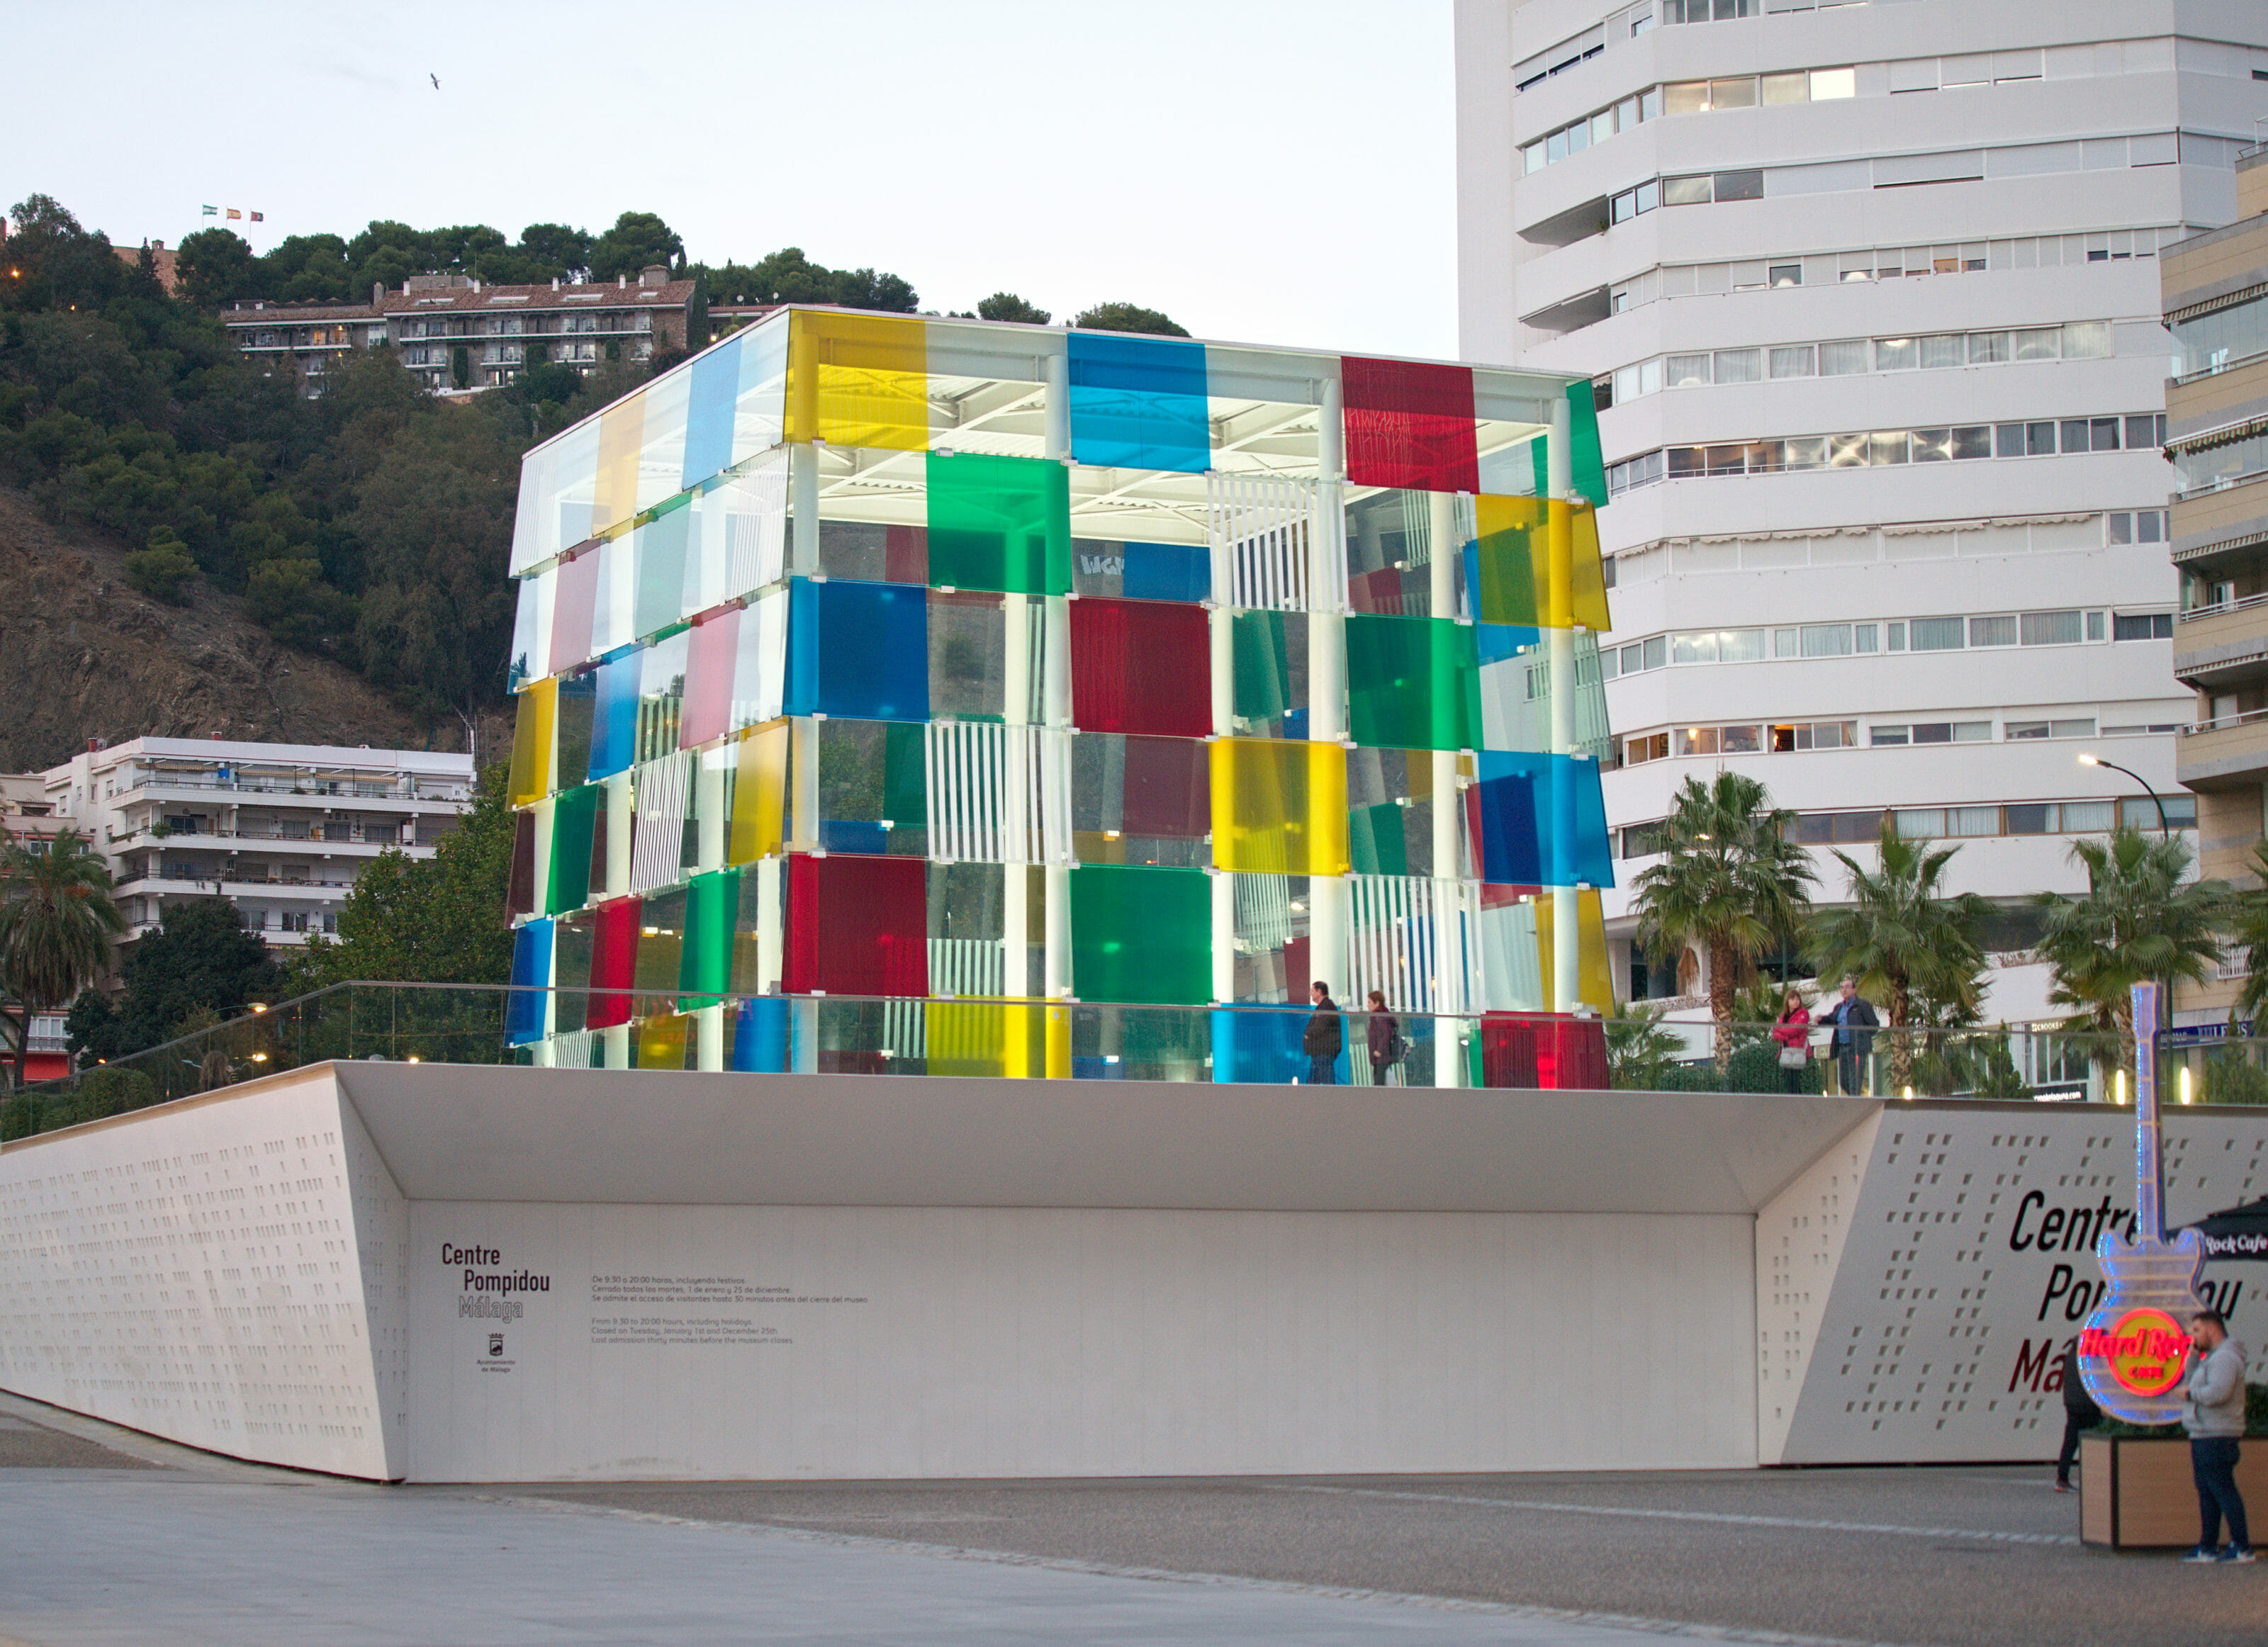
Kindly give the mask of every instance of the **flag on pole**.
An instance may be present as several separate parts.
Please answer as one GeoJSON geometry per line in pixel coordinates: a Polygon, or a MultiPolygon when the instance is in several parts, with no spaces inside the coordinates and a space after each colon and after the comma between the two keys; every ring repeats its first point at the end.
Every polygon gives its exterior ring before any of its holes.
{"type": "Polygon", "coordinates": [[[264,214],[258,210],[252,210],[249,215],[250,222],[261,222],[264,220],[264,214]]]}
{"type": "Polygon", "coordinates": [[[239,209],[228,208],[225,214],[226,218],[230,220],[238,220],[241,218],[242,213],[239,209]]]}
{"type": "Polygon", "coordinates": [[[202,215],[208,217],[218,215],[219,208],[210,204],[202,206],[202,215]]]}

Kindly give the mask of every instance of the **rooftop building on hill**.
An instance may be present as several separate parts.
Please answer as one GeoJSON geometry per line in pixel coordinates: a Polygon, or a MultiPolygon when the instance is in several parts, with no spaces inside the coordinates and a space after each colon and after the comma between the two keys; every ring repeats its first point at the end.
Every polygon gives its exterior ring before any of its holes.
{"type": "Polygon", "coordinates": [[[389,344],[399,349],[402,363],[435,392],[499,387],[541,361],[563,364],[587,373],[606,358],[647,359],[658,349],[683,348],[687,339],[696,284],[656,265],[632,280],[501,287],[455,274],[411,276],[399,290],[375,286],[368,304],[334,305],[239,303],[220,316],[239,350],[274,371],[291,370],[314,396],[330,364],[351,349],[389,344]]]}

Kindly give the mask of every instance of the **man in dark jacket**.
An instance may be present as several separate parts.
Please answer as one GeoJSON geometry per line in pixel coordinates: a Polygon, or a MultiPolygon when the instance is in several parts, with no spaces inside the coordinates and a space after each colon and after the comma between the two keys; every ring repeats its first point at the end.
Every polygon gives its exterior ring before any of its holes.
{"type": "Polygon", "coordinates": [[[2055,1491],[2072,1492],[2070,1474],[2077,1456],[2081,1432],[2102,1423],[2102,1414],[2085,1388],[2079,1364],[2078,1340],[2074,1337],[2063,1356],[2061,1372],[2061,1395],[2066,1415],[2066,1427],[2057,1465],[2055,1491]]]}
{"type": "Polygon", "coordinates": [[[1824,1018],[1832,1026],[1829,1050],[1837,1070],[1839,1092],[1854,1097],[1861,1092],[1861,1071],[1870,1057],[1874,1032],[1880,1021],[1872,1004],[1858,993],[1856,976],[1846,975],[1841,980],[1839,998],[1824,1018]]]}
{"type": "Polygon", "coordinates": [[[1336,1084],[1336,1064],[1344,1043],[1343,1026],[1336,1004],[1329,997],[1327,983],[1316,981],[1311,989],[1314,1009],[1303,1033],[1303,1048],[1310,1062],[1308,1082],[1312,1085],[1336,1084]]]}

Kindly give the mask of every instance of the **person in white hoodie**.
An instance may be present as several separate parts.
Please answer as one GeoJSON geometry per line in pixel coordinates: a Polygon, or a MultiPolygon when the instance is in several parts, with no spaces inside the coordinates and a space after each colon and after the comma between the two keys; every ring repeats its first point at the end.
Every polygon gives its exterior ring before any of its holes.
{"type": "Polygon", "coordinates": [[[2192,1317],[2185,1393],[2190,1408],[2185,1427],[2191,1438],[2193,1474],[2198,1495],[2201,1522],[2200,1541],[2185,1561],[2250,1563],[2256,1558],[2250,1544],[2245,1506],[2234,1478],[2246,1423],[2246,1357],[2242,1346],[2228,1336],[2225,1320],[2219,1312],[2204,1311],[2192,1317]],[[2220,1548],[2220,1526],[2226,1518],[2230,1542],[2220,1548]]]}

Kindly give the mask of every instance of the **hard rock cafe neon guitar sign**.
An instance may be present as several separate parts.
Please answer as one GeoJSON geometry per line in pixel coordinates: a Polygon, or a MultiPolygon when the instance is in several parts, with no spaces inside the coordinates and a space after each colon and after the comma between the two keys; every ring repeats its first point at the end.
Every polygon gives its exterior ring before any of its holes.
{"type": "Polygon", "coordinates": [[[2152,1424],[2177,1422],[2187,1411],[2181,1384],[2191,1319],[2205,1306],[2197,1290],[2206,1255],[2198,1231],[2183,1229],[2171,1243],[2166,1239],[2162,1209],[2163,1182],[2154,1051],[2159,1005],[2156,984],[2133,985],[2133,1018],[2138,1055],[2136,1071],[2138,1174],[2136,1213],[2132,1240],[2114,1228],[2102,1232],[2095,1248],[2108,1283],[2107,1295],[2088,1318],[2080,1338],[2080,1371],[2088,1392],[2105,1412],[2132,1423],[2152,1424]]]}

